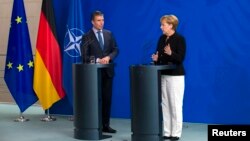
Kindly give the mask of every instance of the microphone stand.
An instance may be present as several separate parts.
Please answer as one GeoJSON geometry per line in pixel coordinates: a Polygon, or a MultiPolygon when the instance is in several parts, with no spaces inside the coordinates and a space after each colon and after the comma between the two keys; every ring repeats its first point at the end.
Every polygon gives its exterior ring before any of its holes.
{"type": "Polygon", "coordinates": [[[83,61],[86,65],[87,63],[87,53],[88,45],[89,45],[95,40],[93,40],[86,36],[86,40],[83,41],[85,41],[83,45],[83,49],[84,53],[83,51],[84,55],[83,53],[84,57],[84,61],[83,61]]]}

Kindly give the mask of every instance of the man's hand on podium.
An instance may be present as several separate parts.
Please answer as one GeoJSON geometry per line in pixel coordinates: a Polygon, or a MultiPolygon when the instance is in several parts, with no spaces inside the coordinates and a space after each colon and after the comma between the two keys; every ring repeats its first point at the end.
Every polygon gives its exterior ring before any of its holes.
{"type": "Polygon", "coordinates": [[[99,58],[97,58],[96,62],[102,64],[108,64],[110,60],[110,57],[108,56],[105,57],[101,59],[99,58]]]}

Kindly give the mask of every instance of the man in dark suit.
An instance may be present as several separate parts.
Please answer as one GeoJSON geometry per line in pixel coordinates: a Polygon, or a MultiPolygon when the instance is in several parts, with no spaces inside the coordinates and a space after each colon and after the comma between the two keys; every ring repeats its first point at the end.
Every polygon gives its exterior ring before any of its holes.
{"type": "MultiPolygon", "coordinates": [[[[96,11],[92,13],[91,20],[93,26],[91,30],[90,30],[85,34],[83,35],[82,40],[82,44],[83,42],[82,48],[83,62],[89,62],[88,59],[91,56],[95,56],[96,60],[97,63],[104,64],[112,63],[114,59],[117,55],[119,50],[118,49],[116,41],[114,37],[110,31],[108,30],[103,29],[104,23],[104,17],[103,13],[99,11],[96,11]]],[[[112,89],[114,73],[114,68],[105,68],[102,72],[102,116],[103,132],[114,133],[116,133],[116,130],[112,129],[110,126],[110,113],[111,109],[112,93],[112,89]]]]}

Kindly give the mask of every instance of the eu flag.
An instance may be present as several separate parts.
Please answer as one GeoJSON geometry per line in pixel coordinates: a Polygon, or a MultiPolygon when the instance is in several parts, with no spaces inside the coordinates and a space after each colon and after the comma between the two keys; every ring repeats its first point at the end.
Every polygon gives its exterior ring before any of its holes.
{"type": "Polygon", "coordinates": [[[83,14],[84,14],[82,2],[82,0],[72,0],[70,4],[69,12],[67,22],[66,30],[64,38],[63,58],[63,85],[68,99],[71,105],[73,106],[73,93],[72,74],[72,64],[75,63],[81,63],[82,61],[81,57],[82,57],[81,51],[80,48],[82,43],[81,42],[82,35],[84,34],[84,23],[83,18],[84,18],[83,14]]]}
{"type": "Polygon", "coordinates": [[[4,79],[6,83],[9,90],[18,106],[21,112],[23,112],[38,100],[36,95],[33,89],[33,75],[34,65],[29,34],[26,16],[23,0],[14,0],[12,13],[10,30],[9,35],[8,45],[5,70],[4,79]]]}

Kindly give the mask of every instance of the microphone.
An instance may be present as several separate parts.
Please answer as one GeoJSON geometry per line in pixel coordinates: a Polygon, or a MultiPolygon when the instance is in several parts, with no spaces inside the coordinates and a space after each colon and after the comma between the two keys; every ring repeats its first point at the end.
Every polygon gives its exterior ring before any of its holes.
{"type": "Polygon", "coordinates": [[[151,58],[150,56],[152,55],[151,52],[151,51],[153,47],[153,41],[151,40],[147,40],[143,43],[142,48],[142,52],[140,60],[140,64],[147,65],[152,63],[149,63],[151,58]]]}
{"type": "Polygon", "coordinates": [[[84,59],[83,57],[84,61],[83,61],[86,65],[87,63],[87,53],[88,47],[94,40],[89,37],[88,35],[84,35],[83,39],[85,40],[83,40],[84,42],[82,46],[83,47],[83,51],[84,59]]]}

